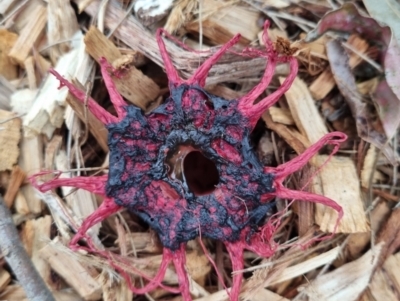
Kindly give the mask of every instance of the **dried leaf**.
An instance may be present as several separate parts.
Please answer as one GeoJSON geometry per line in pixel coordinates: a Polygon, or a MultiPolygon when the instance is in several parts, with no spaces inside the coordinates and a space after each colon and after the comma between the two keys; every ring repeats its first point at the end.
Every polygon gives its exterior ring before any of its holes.
{"type": "MultiPolygon", "coordinates": [[[[390,96],[383,105],[380,115],[387,137],[391,138],[400,124],[400,87],[398,84],[400,81],[400,76],[397,71],[400,67],[400,49],[398,40],[396,40],[396,36],[400,36],[398,22],[398,3],[395,7],[390,3],[394,0],[387,0],[382,5],[381,1],[374,3],[373,8],[380,7],[376,13],[371,7],[371,12],[374,11],[374,17],[378,15],[382,22],[387,21],[387,24],[392,25],[397,30],[392,32],[390,28],[386,26],[381,26],[375,19],[361,15],[354,4],[350,3],[346,3],[339,9],[326,14],[317,25],[316,29],[310,31],[304,41],[311,41],[316,39],[329,30],[335,31],[357,33],[380,46],[381,52],[381,62],[385,69],[385,75],[388,86],[393,92],[392,94],[384,90],[385,86],[381,86],[380,94],[384,93],[390,96]],[[391,20],[396,18],[396,22],[391,20]],[[382,8],[386,5],[386,9],[382,8]],[[384,114],[390,112],[390,114],[384,114]]],[[[364,1],[369,3],[375,2],[373,1],[364,1]]],[[[377,105],[381,108],[383,103],[377,105]]]]}
{"type": "Polygon", "coordinates": [[[375,93],[375,97],[374,99],[379,107],[379,111],[381,119],[387,135],[390,139],[395,134],[396,130],[400,123],[400,76],[398,71],[400,68],[400,25],[399,21],[400,9],[400,4],[395,0],[373,1],[375,0],[363,0],[364,3],[371,16],[379,22],[390,27],[391,31],[391,38],[384,58],[385,74],[386,82],[381,82],[375,93]]]}
{"type": "Polygon", "coordinates": [[[359,136],[366,141],[371,143],[382,150],[385,154],[392,162],[396,162],[396,157],[391,148],[388,147],[387,142],[388,140],[386,135],[375,129],[372,121],[369,117],[365,105],[362,101],[362,96],[359,92],[353,75],[349,67],[347,54],[344,49],[337,40],[332,40],[326,44],[328,58],[330,63],[331,69],[338,87],[345,98],[352,112],[352,114],[356,122],[357,131],[359,136]]]}
{"type": "MultiPolygon", "coordinates": [[[[377,86],[374,92],[371,96],[377,108],[377,111],[381,121],[386,134],[389,139],[394,136],[400,123],[400,102],[398,97],[394,94],[394,90],[390,87],[387,80],[381,80],[377,86]]],[[[400,76],[397,82],[400,83],[400,76]]]]}
{"type": "Polygon", "coordinates": [[[346,3],[340,8],[328,13],[320,20],[315,29],[309,32],[304,40],[306,42],[310,42],[315,40],[328,31],[348,32],[357,33],[371,41],[381,41],[384,47],[385,46],[389,45],[391,34],[389,27],[381,27],[378,22],[371,18],[361,15],[354,4],[350,3],[346,3]]]}

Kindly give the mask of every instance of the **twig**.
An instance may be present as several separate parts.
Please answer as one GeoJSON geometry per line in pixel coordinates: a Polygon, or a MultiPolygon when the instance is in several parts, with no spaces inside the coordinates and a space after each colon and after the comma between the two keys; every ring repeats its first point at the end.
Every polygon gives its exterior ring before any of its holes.
{"type": "Polygon", "coordinates": [[[0,194],[0,250],[6,261],[13,271],[25,291],[27,298],[32,301],[55,301],[51,293],[45,284],[43,280],[33,265],[21,242],[16,228],[15,227],[11,214],[4,202],[3,198],[0,194]]]}

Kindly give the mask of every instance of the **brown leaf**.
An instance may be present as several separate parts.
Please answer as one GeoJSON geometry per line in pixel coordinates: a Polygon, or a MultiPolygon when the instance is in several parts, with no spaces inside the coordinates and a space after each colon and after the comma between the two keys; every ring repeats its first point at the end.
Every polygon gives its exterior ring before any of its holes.
{"type": "Polygon", "coordinates": [[[370,119],[365,105],[362,101],[362,96],[359,92],[355,80],[348,63],[348,57],[344,49],[337,40],[332,40],[327,43],[327,54],[330,64],[332,72],[338,87],[348,104],[352,112],[352,114],[356,122],[357,131],[359,136],[366,141],[371,143],[382,150],[385,154],[392,162],[396,162],[396,157],[392,149],[388,147],[387,143],[388,139],[385,133],[380,132],[375,128],[373,123],[370,119]]]}
{"type": "Polygon", "coordinates": [[[310,31],[304,41],[311,41],[316,39],[328,31],[335,31],[352,33],[356,33],[376,44],[380,49],[380,59],[381,63],[384,67],[386,81],[380,84],[373,98],[379,108],[379,115],[387,137],[392,138],[400,124],[400,84],[400,76],[398,71],[400,68],[400,48],[397,41],[390,28],[386,26],[381,26],[375,19],[361,15],[355,5],[351,3],[345,3],[342,7],[327,14],[323,17],[314,30],[310,31]],[[382,95],[389,96],[383,99],[382,95]]]}

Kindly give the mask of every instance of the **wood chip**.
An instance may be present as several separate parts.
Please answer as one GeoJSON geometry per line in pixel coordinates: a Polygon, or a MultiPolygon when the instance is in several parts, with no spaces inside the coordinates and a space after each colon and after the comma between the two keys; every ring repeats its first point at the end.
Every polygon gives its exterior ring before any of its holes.
{"type": "Polygon", "coordinates": [[[46,244],[40,251],[40,256],[47,262],[48,262],[52,269],[64,279],[67,283],[73,287],[84,300],[100,300],[102,293],[101,286],[91,274],[88,269],[73,257],[66,253],[62,252],[59,245],[61,243],[56,240],[46,244]]]}
{"type": "MultiPolygon", "coordinates": [[[[105,26],[112,29],[116,28],[114,36],[135,50],[141,51],[154,62],[163,67],[164,65],[154,36],[148,31],[144,29],[137,19],[132,16],[126,16],[125,12],[120,6],[118,1],[110,1],[105,16],[105,26]],[[119,22],[124,18],[124,22],[119,22]]],[[[216,84],[222,82],[234,82],[245,77],[255,77],[265,70],[265,58],[256,58],[244,61],[237,57],[228,54],[221,62],[216,64],[210,71],[207,80],[207,84],[216,84]]],[[[196,53],[184,50],[179,46],[167,40],[166,41],[167,49],[174,65],[178,72],[185,79],[191,76],[193,72],[206,57],[209,57],[210,53],[196,53]]],[[[93,0],[90,5],[86,7],[85,12],[93,16],[97,16],[99,4],[102,2],[98,0],[93,0]]]]}
{"type": "Polygon", "coordinates": [[[27,201],[24,195],[20,189],[16,195],[14,203],[14,207],[17,214],[19,214],[23,216],[26,216],[31,212],[27,201]]]}
{"type": "MultiPolygon", "coordinates": [[[[51,138],[55,129],[62,126],[64,119],[64,108],[66,99],[68,94],[68,90],[64,88],[65,89],[58,90],[59,84],[58,80],[52,76],[48,76],[34,101],[31,108],[28,113],[24,118],[24,123],[25,135],[30,136],[37,135],[41,133],[46,134],[48,138],[51,138]]],[[[73,73],[76,67],[78,51],[74,50],[60,58],[55,68],[60,74],[70,80],[73,73]]]]}
{"type": "MultiPolygon", "coordinates": [[[[366,217],[360,190],[360,183],[353,160],[346,157],[334,156],[327,162],[313,179],[312,186],[313,193],[322,194],[329,198],[333,199],[337,203],[343,208],[344,214],[337,230],[338,232],[347,233],[365,232],[370,230],[368,224],[366,217]]],[[[337,219],[337,211],[320,204],[316,204],[316,208],[315,219],[317,224],[319,224],[322,231],[333,232],[337,219]]],[[[329,156],[321,155],[313,158],[312,163],[318,168],[324,164],[329,156]]]]}
{"type": "Polygon", "coordinates": [[[373,178],[371,178],[372,173],[373,173],[377,172],[374,170],[375,161],[377,158],[378,154],[375,146],[371,144],[364,159],[364,162],[363,167],[361,173],[361,186],[365,188],[369,188],[371,179],[372,179],[373,184],[374,182],[373,178]]]}
{"type": "Polygon", "coordinates": [[[27,76],[30,90],[36,90],[37,86],[36,81],[35,68],[34,64],[34,60],[33,56],[27,56],[29,57],[25,59],[24,64],[25,71],[27,72],[27,76]]]}
{"type": "Polygon", "coordinates": [[[52,222],[52,218],[48,215],[37,219],[32,220],[28,220],[25,224],[24,229],[21,234],[21,239],[29,251],[32,261],[36,269],[44,280],[48,286],[55,288],[55,287],[51,279],[51,273],[50,266],[39,255],[39,251],[47,244],[50,239],[50,231],[52,222]]]}
{"type": "Polygon", "coordinates": [[[3,269],[1,269],[0,272],[0,292],[4,291],[4,290],[11,281],[11,276],[9,272],[3,269]]]}
{"type": "Polygon", "coordinates": [[[274,106],[269,108],[269,112],[273,121],[279,123],[287,125],[294,125],[295,123],[290,111],[285,109],[279,108],[274,106]]]}
{"type": "MultiPolygon", "coordinates": [[[[160,95],[160,90],[157,84],[153,80],[146,76],[132,65],[126,68],[128,69],[121,70],[123,75],[120,79],[114,75],[113,79],[118,91],[128,100],[140,108],[145,109],[148,107],[149,103],[156,99],[160,95]]],[[[116,46],[109,40],[96,28],[92,26],[85,36],[86,51],[97,61],[102,57],[106,58],[110,64],[122,57],[122,55],[116,46]]]]}
{"type": "Polygon", "coordinates": [[[269,111],[264,113],[262,117],[265,122],[267,127],[277,133],[281,137],[299,154],[305,151],[307,147],[306,147],[309,143],[306,138],[296,131],[280,123],[277,123],[273,121],[269,112],[269,111]]]}
{"type": "MultiPolygon", "coordinates": [[[[324,98],[335,86],[335,81],[330,69],[327,69],[321,73],[318,78],[313,81],[310,86],[310,91],[312,95],[315,100],[320,100],[324,98]]],[[[366,40],[362,39],[358,36],[353,34],[350,37],[347,42],[348,45],[358,51],[359,53],[364,54],[368,51],[369,46],[366,40]]],[[[352,69],[362,62],[362,60],[359,55],[353,52],[350,52],[349,59],[349,65],[352,69]]]]}
{"type": "Polygon", "coordinates": [[[21,89],[16,91],[10,96],[10,104],[12,108],[13,112],[14,112],[20,115],[26,115],[30,110],[38,91],[37,90],[25,89],[21,89]]]}
{"type": "Polygon", "coordinates": [[[384,221],[384,225],[377,238],[377,242],[384,242],[384,245],[380,259],[381,263],[385,261],[386,258],[396,252],[400,246],[400,208],[396,207],[390,212],[390,216],[384,221]]]}
{"type": "Polygon", "coordinates": [[[137,232],[129,234],[128,233],[125,241],[126,247],[129,252],[133,251],[133,246],[136,252],[140,253],[155,254],[160,254],[162,246],[156,234],[149,232],[137,232]]]}
{"type": "Polygon", "coordinates": [[[267,301],[265,300],[272,301],[289,301],[289,299],[283,297],[278,294],[275,293],[266,289],[264,289],[257,292],[257,295],[252,298],[251,301],[267,301]]]}
{"type": "MultiPolygon", "coordinates": [[[[70,94],[68,93],[67,102],[74,112],[85,125],[88,126],[90,132],[96,139],[100,146],[105,152],[109,152],[108,143],[108,131],[104,124],[95,117],[90,111],[86,109],[83,103],[70,94]]],[[[77,86],[79,86],[75,80],[74,83],[77,86]]]]}
{"type": "Polygon", "coordinates": [[[355,301],[367,287],[373,271],[378,262],[379,255],[382,249],[382,244],[378,244],[359,259],[346,264],[332,272],[326,274],[319,277],[315,280],[311,281],[310,285],[305,288],[304,293],[312,300],[341,301],[355,301]]]}
{"type": "MultiPolygon", "coordinates": [[[[43,146],[42,142],[41,137],[37,136],[32,138],[23,137],[21,141],[20,147],[21,153],[19,160],[19,165],[24,172],[29,176],[35,173],[40,172],[43,166],[43,146]]],[[[31,185],[26,185],[20,188],[28,204],[31,213],[38,214],[42,211],[42,204],[41,200],[37,196],[35,190],[31,185]]]]}
{"type": "Polygon", "coordinates": [[[48,42],[52,47],[49,48],[50,57],[53,62],[57,62],[58,58],[62,55],[70,50],[70,46],[68,42],[60,43],[60,41],[69,41],[74,35],[78,31],[79,27],[76,15],[69,1],[57,0],[53,0],[48,2],[48,6],[47,15],[48,13],[47,32],[48,42]]]}
{"type": "MultiPolygon", "coordinates": [[[[273,301],[287,301],[290,299],[287,299],[266,289],[263,289],[257,293],[257,296],[255,296],[251,299],[247,299],[245,300],[252,301],[262,301],[260,300],[266,301],[264,300],[273,301]]],[[[202,298],[195,299],[194,301],[228,301],[229,297],[226,291],[222,290],[202,298]]]]}
{"type": "Polygon", "coordinates": [[[0,110],[0,171],[11,170],[13,166],[17,162],[19,154],[19,149],[18,145],[21,137],[21,119],[16,117],[14,113],[2,110],[0,110]]]}
{"type": "MultiPolygon", "coordinates": [[[[297,76],[291,87],[285,94],[291,113],[297,127],[304,136],[306,136],[311,144],[315,143],[323,136],[328,133],[327,129],[321,116],[317,109],[316,105],[306,84],[300,79],[297,76]]],[[[285,78],[279,78],[281,85],[285,78]]]]}
{"type": "Polygon", "coordinates": [[[15,92],[15,88],[10,81],[9,81],[4,77],[0,74],[0,110],[10,110],[11,107],[10,104],[11,95],[15,92]]]}
{"type": "Polygon", "coordinates": [[[24,171],[18,166],[14,166],[14,167],[11,174],[10,183],[4,196],[4,200],[7,207],[10,208],[12,205],[16,196],[21,185],[25,179],[26,175],[24,171]]]}
{"type": "Polygon", "coordinates": [[[323,266],[332,262],[339,256],[340,252],[340,247],[335,247],[335,248],[309,259],[302,262],[296,265],[288,267],[282,271],[282,273],[278,275],[273,275],[278,277],[276,277],[269,282],[271,286],[275,284],[289,280],[305,274],[319,267],[323,266]]]}
{"type": "MultiPolygon", "coordinates": [[[[364,232],[369,229],[365,216],[360,190],[359,181],[354,164],[352,159],[335,156],[322,168],[318,175],[312,179],[312,188],[313,192],[326,196],[336,201],[344,209],[344,217],[340,223],[338,231],[346,233],[364,232]]],[[[317,142],[321,138],[328,132],[326,127],[315,105],[315,103],[307,87],[304,82],[296,78],[292,86],[285,94],[290,110],[296,125],[312,144],[317,142]]],[[[316,221],[320,226],[322,231],[333,231],[336,224],[337,216],[337,212],[323,205],[317,204],[315,217],[316,221]]],[[[315,156],[311,163],[318,170],[328,158],[327,156],[315,156]]],[[[284,79],[280,79],[281,83],[284,79]]]]}
{"type": "MultiPolygon", "coordinates": [[[[77,216],[78,220],[82,221],[96,210],[98,207],[94,194],[82,189],[77,189],[73,187],[62,186],[61,189],[65,198],[67,203],[73,212],[77,216]]],[[[61,151],[57,154],[55,162],[56,170],[64,171],[68,171],[68,159],[67,155],[65,151],[61,151]]],[[[101,226],[101,222],[91,228],[91,233],[97,235],[101,226]]],[[[66,172],[61,174],[59,178],[71,178],[77,175],[74,173],[70,173],[66,172]]]]}
{"type": "Polygon", "coordinates": [[[242,37],[238,43],[247,44],[257,39],[257,35],[260,29],[257,23],[259,16],[260,16],[258,12],[250,9],[248,7],[236,5],[228,2],[224,2],[213,0],[202,0],[202,20],[194,20],[185,27],[189,32],[199,34],[201,27],[202,34],[215,44],[218,45],[228,42],[235,34],[240,33],[242,37]],[[237,20],[241,20],[241,22],[237,22],[237,20]]]}
{"type": "Polygon", "coordinates": [[[16,285],[8,285],[6,289],[2,294],[1,296],[4,300],[8,300],[29,301],[26,297],[26,295],[24,289],[23,290],[22,286],[16,285]]]}
{"type": "Polygon", "coordinates": [[[378,300],[392,301],[397,301],[400,294],[400,274],[399,270],[400,264],[400,253],[397,253],[388,257],[383,266],[382,269],[378,270],[374,275],[369,286],[370,291],[373,296],[378,300]]]}
{"type": "Polygon", "coordinates": [[[33,46],[43,32],[47,21],[47,8],[42,5],[38,5],[34,11],[30,15],[29,22],[25,26],[14,45],[8,55],[23,67],[24,62],[33,48],[33,46]]]}
{"type": "Polygon", "coordinates": [[[14,45],[18,38],[18,35],[5,29],[0,29],[0,74],[6,78],[7,80],[11,80],[17,78],[18,72],[17,67],[11,60],[8,55],[11,49],[14,45]]]}
{"type": "Polygon", "coordinates": [[[18,0],[4,0],[0,2],[0,15],[4,15],[7,11],[8,10],[9,10],[11,6],[12,8],[13,2],[15,2],[18,0]]]}

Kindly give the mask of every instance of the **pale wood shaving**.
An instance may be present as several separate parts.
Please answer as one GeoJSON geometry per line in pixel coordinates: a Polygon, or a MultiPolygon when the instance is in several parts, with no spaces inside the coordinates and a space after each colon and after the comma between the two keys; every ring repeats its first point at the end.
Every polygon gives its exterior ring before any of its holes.
{"type": "Polygon", "coordinates": [[[74,11],[71,6],[70,2],[61,0],[53,0],[48,2],[47,13],[47,32],[48,42],[50,46],[49,52],[51,60],[54,62],[57,62],[58,58],[63,54],[70,50],[70,41],[73,37],[79,28],[78,22],[74,11]]]}
{"type": "Polygon", "coordinates": [[[38,5],[35,10],[31,14],[29,21],[25,26],[17,40],[12,48],[9,53],[9,56],[21,65],[23,65],[24,61],[28,56],[34,44],[38,39],[43,32],[47,21],[47,11],[46,7],[42,5],[38,5]]]}
{"type": "Polygon", "coordinates": [[[365,188],[369,188],[371,183],[372,184],[374,182],[372,178],[372,183],[369,182],[371,182],[371,175],[376,172],[374,169],[375,164],[375,160],[377,160],[377,156],[378,156],[377,150],[375,146],[371,144],[364,159],[364,162],[363,167],[361,173],[361,186],[365,188]]]}
{"type": "MultiPolygon", "coordinates": [[[[98,207],[96,200],[94,195],[86,190],[63,186],[61,189],[65,198],[67,203],[77,218],[82,221],[97,209],[98,207]]],[[[55,157],[55,162],[56,170],[64,171],[68,171],[69,164],[67,155],[65,151],[60,151],[55,157]]],[[[76,173],[71,173],[65,172],[60,175],[60,178],[69,178],[77,176],[76,173]]],[[[91,228],[91,233],[97,235],[101,226],[101,222],[91,228]]]]}
{"type": "Polygon", "coordinates": [[[272,285],[292,279],[305,274],[315,269],[324,265],[333,262],[337,258],[340,253],[340,248],[336,247],[326,252],[316,256],[303,262],[293,266],[288,267],[282,271],[282,273],[270,281],[270,285],[272,285]]]}
{"type": "Polygon", "coordinates": [[[398,268],[400,264],[400,253],[397,253],[387,258],[387,259],[380,270],[376,271],[369,285],[369,291],[372,296],[377,300],[397,301],[400,294],[400,274],[398,268]]]}
{"type": "Polygon", "coordinates": [[[14,167],[11,174],[9,186],[8,185],[6,193],[4,196],[4,202],[9,209],[12,205],[21,185],[25,179],[26,175],[23,171],[19,166],[14,166],[14,167]]]}
{"type": "Polygon", "coordinates": [[[11,49],[14,45],[18,38],[18,35],[5,29],[0,29],[0,74],[6,78],[7,80],[11,80],[17,78],[18,72],[17,67],[12,61],[8,55],[11,49]]]}
{"type": "MultiPolygon", "coordinates": [[[[290,88],[285,94],[292,116],[301,133],[306,136],[311,144],[316,142],[324,135],[328,133],[328,131],[311,95],[311,94],[306,84],[301,79],[297,77],[290,88]]],[[[280,78],[281,84],[284,80],[284,78],[280,78]]]]}
{"type": "MultiPolygon", "coordinates": [[[[132,65],[121,69],[123,76],[121,77],[113,76],[114,83],[115,83],[119,92],[129,101],[143,109],[146,109],[151,101],[155,100],[158,95],[159,97],[160,91],[159,86],[150,78],[146,76],[139,70],[135,68],[136,67],[132,65]]],[[[111,64],[122,57],[122,55],[116,46],[110,41],[96,28],[92,26],[85,36],[86,51],[98,62],[101,57],[105,57],[108,61],[111,64]]]]}
{"type": "Polygon", "coordinates": [[[60,243],[55,240],[45,245],[40,251],[40,255],[51,267],[55,271],[72,287],[82,296],[84,300],[99,300],[102,294],[101,285],[92,274],[93,271],[89,271],[84,265],[77,261],[72,257],[65,253],[61,252],[57,245],[60,243]]]}
{"type": "Polygon", "coordinates": [[[274,107],[269,108],[269,112],[273,121],[279,123],[287,125],[294,125],[295,123],[290,111],[285,109],[283,109],[273,106],[274,107]]]}
{"type": "MultiPolygon", "coordinates": [[[[50,267],[47,262],[42,259],[39,254],[41,249],[46,246],[48,241],[50,238],[50,234],[52,219],[49,215],[33,220],[30,220],[25,223],[25,228],[31,228],[31,230],[26,233],[25,241],[29,241],[31,252],[31,258],[34,265],[40,275],[45,281],[47,285],[51,287],[56,288],[56,287],[52,282],[51,275],[51,271],[50,267]]],[[[22,235],[24,235],[26,231],[22,231],[22,235]]]]}
{"type": "Polygon", "coordinates": [[[349,301],[356,300],[367,286],[371,277],[373,271],[377,263],[383,244],[377,245],[366,253],[361,258],[346,264],[332,272],[328,273],[317,278],[310,283],[310,285],[305,288],[304,292],[309,298],[309,300],[341,301],[345,300],[349,301]]]}
{"type": "Polygon", "coordinates": [[[0,171],[11,170],[18,159],[19,153],[19,149],[18,145],[21,137],[21,119],[17,117],[14,113],[2,110],[0,110],[0,171]]]}
{"type": "Polygon", "coordinates": [[[0,291],[3,291],[7,286],[10,282],[11,281],[11,277],[10,273],[3,269],[1,269],[0,272],[0,291]]]}
{"type": "MultiPolygon", "coordinates": [[[[328,161],[313,179],[312,184],[312,188],[313,192],[324,195],[336,201],[343,209],[344,215],[337,230],[338,232],[347,233],[366,232],[370,230],[367,222],[360,189],[360,182],[358,178],[353,160],[346,157],[334,156],[328,161]]],[[[337,213],[336,211],[321,204],[316,204],[315,221],[319,224],[322,231],[333,232],[337,219],[337,213]]],[[[324,155],[320,155],[313,158],[312,164],[319,168],[328,160],[328,156],[324,155]]]]}
{"type": "MultiPolygon", "coordinates": [[[[24,118],[24,123],[25,135],[30,136],[36,135],[42,133],[46,135],[50,138],[56,128],[61,127],[64,120],[64,109],[66,98],[68,94],[68,90],[66,89],[58,90],[59,84],[58,80],[52,76],[48,76],[43,86],[35,99],[29,112],[24,118]]],[[[76,66],[77,50],[73,50],[62,56],[59,60],[55,68],[63,76],[70,80],[73,72],[76,66]]]]}
{"type": "MultiPolygon", "coordinates": [[[[19,158],[19,165],[24,172],[29,176],[33,175],[35,173],[40,172],[43,166],[43,145],[41,137],[33,137],[31,138],[23,137],[21,141],[20,146],[21,154],[19,158]]],[[[36,195],[35,189],[30,185],[26,185],[20,188],[27,202],[30,212],[37,214],[42,211],[42,204],[40,200],[36,195]]]]}
{"type": "Polygon", "coordinates": [[[198,19],[186,25],[186,29],[190,32],[194,32],[198,33],[201,29],[202,34],[216,44],[222,44],[228,42],[235,34],[240,33],[242,37],[240,43],[246,44],[256,39],[259,31],[259,27],[257,23],[259,16],[259,12],[252,10],[246,7],[231,3],[214,0],[203,0],[201,8],[202,10],[202,19],[198,19]],[[236,22],[239,18],[242,22],[236,22]]]}

